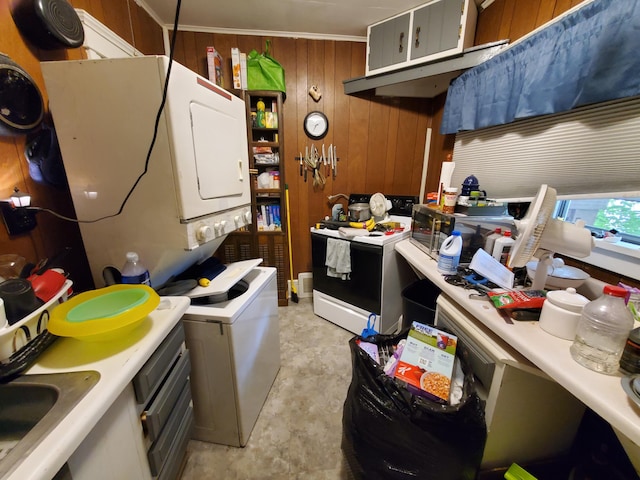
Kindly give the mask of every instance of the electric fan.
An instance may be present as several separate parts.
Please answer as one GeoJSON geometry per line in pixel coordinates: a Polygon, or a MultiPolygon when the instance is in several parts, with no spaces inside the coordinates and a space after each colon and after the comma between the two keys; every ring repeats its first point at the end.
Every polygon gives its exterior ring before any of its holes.
{"type": "Polygon", "coordinates": [[[389,220],[389,216],[387,212],[392,208],[391,201],[387,199],[382,193],[374,193],[370,199],[369,206],[372,214],[377,222],[385,221],[389,220]]]}
{"type": "Polygon", "coordinates": [[[508,263],[508,267],[524,267],[532,258],[537,257],[539,261],[533,281],[532,289],[539,290],[544,288],[548,274],[548,269],[553,260],[553,253],[559,253],[575,257],[582,258],[589,256],[594,244],[590,231],[584,227],[584,221],[579,221],[575,224],[551,218],[556,204],[556,190],[544,184],[541,185],[524,218],[520,220],[514,220],[518,233],[516,240],[512,248],[508,263]]]}

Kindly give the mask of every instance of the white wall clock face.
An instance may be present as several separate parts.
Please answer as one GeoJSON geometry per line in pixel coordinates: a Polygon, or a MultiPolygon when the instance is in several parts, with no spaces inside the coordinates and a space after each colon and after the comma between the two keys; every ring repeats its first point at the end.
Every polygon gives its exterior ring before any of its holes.
{"type": "Polygon", "coordinates": [[[324,113],[318,111],[314,111],[307,114],[303,123],[303,127],[306,135],[313,139],[321,139],[327,134],[329,126],[328,119],[324,113]]]}

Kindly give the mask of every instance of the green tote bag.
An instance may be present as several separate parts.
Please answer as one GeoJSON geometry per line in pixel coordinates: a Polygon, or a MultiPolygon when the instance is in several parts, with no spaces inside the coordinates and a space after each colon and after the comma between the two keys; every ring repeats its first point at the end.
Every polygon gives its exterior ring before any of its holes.
{"type": "Polygon", "coordinates": [[[269,54],[270,42],[266,41],[266,51],[260,55],[256,50],[252,50],[247,57],[247,88],[250,90],[265,90],[286,92],[286,88],[284,74],[284,68],[274,59],[269,54]]]}

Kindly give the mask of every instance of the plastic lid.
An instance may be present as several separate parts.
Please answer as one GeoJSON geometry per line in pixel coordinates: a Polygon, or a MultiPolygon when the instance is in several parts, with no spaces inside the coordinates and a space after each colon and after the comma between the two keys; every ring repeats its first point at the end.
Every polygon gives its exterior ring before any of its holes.
{"type": "Polygon", "coordinates": [[[637,345],[640,345],[640,327],[637,327],[632,330],[629,335],[628,339],[637,345]]]}
{"type": "Polygon", "coordinates": [[[618,297],[626,298],[628,293],[628,292],[625,288],[617,286],[610,285],[606,285],[603,290],[604,294],[613,296],[618,297]]]}
{"type": "Polygon", "coordinates": [[[480,183],[479,182],[476,176],[472,174],[468,176],[463,180],[462,185],[469,185],[469,186],[473,185],[477,185],[480,183]]]}
{"type": "Polygon", "coordinates": [[[457,230],[455,230],[452,232],[452,236],[460,236],[461,234],[461,232],[457,230]]]}
{"type": "Polygon", "coordinates": [[[577,293],[575,288],[570,287],[564,290],[551,291],[547,292],[546,299],[555,305],[564,309],[578,313],[582,311],[582,308],[590,301],[585,297],[577,293]]]}
{"type": "Polygon", "coordinates": [[[503,235],[506,237],[511,237],[512,234],[511,231],[507,230],[508,231],[505,231],[503,235]]]}
{"type": "Polygon", "coordinates": [[[139,257],[137,253],[135,252],[127,252],[126,257],[127,261],[130,261],[135,263],[139,261],[139,257]]]}
{"type": "Polygon", "coordinates": [[[495,233],[500,233],[502,232],[501,228],[496,228],[494,232],[495,233]]]}

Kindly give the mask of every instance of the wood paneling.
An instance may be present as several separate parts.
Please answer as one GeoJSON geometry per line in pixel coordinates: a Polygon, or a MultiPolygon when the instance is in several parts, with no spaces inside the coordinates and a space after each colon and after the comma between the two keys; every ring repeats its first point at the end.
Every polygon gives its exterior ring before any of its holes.
{"type": "MultiPolygon", "coordinates": [[[[74,282],[74,290],[79,292],[94,288],[78,225],[64,220],[45,212],[37,213],[37,227],[30,233],[9,237],[5,228],[0,227],[0,253],[15,253],[25,257],[30,262],[36,262],[40,259],[51,257],[68,246],[72,249],[71,254],[60,264],[67,271],[74,282]]],[[[75,213],[68,188],[59,188],[34,182],[29,175],[27,162],[24,156],[25,134],[14,137],[0,137],[0,198],[7,198],[15,186],[31,194],[33,205],[49,209],[66,217],[75,218],[75,213]]],[[[145,53],[163,53],[162,31],[149,15],[132,1],[124,0],[72,0],[73,7],[83,9],[110,28],[116,33],[145,53]],[[132,14],[132,22],[129,21],[129,8],[132,14]]],[[[10,0],[0,0],[0,31],[0,50],[8,55],[30,74],[42,92],[46,109],[48,100],[40,67],[40,61],[50,60],[83,59],[82,49],[41,50],[22,38],[10,14],[10,0]]],[[[51,121],[47,114],[45,121],[51,121]]]]}
{"type": "MultiPolygon", "coordinates": [[[[419,194],[425,134],[429,119],[430,101],[422,99],[382,99],[371,96],[362,98],[345,96],[342,81],[364,73],[366,45],[362,43],[315,40],[274,37],[271,41],[271,54],[284,68],[287,87],[287,99],[284,105],[284,130],[286,141],[281,159],[290,193],[292,242],[294,277],[299,273],[311,270],[311,250],[309,228],[332,211],[327,196],[341,193],[373,193],[380,191],[389,194],[419,194]],[[313,110],[323,111],[329,118],[330,131],[323,140],[315,143],[316,147],[336,145],[339,159],[337,178],[328,178],[324,188],[314,186],[309,176],[306,183],[299,173],[299,164],[294,158],[314,143],[303,132],[302,123],[306,114],[313,110]],[[316,103],[307,91],[315,84],[323,95],[316,103]]],[[[248,53],[252,48],[262,53],[267,37],[179,32],[177,39],[176,60],[187,65],[206,77],[205,46],[214,45],[225,58],[225,84],[229,88],[231,79],[226,73],[229,69],[230,48],[235,46],[248,53]],[[190,51],[188,45],[197,48],[197,52],[190,51]]]]}
{"type": "MultiPolygon", "coordinates": [[[[453,136],[438,133],[445,95],[431,100],[375,97],[371,95],[344,96],[342,80],[364,75],[366,44],[356,42],[328,41],[273,37],[271,41],[271,54],[284,66],[288,98],[284,106],[285,145],[282,159],[290,192],[294,274],[311,270],[309,227],[331,212],[328,195],[357,192],[418,195],[420,188],[426,129],[433,128],[426,186],[426,192],[436,190],[440,172],[440,164],[453,147],[453,136]],[[311,110],[321,110],[329,116],[330,130],[323,143],[337,145],[339,161],[337,177],[328,179],[324,188],[313,188],[310,181],[304,182],[294,157],[311,144],[302,131],[302,119],[311,110]],[[307,93],[310,86],[316,84],[323,96],[317,104],[307,93]]],[[[30,234],[9,238],[4,228],[0,228],[0,253],[19,253],[31,261],[50,256],[69,244],[74,250],[63,266],[70,272],[78,292],[93,286],[77,225],[41,212],[38,216],[38,227],[30,234]]],[[[577,4],[580,0],[497,0],[479,15],[475,44],[507,38],[512,41],[577,4]]],[[[71,0],[75,8],[82,8],[144,53],[159,54],[164,52],[162,30],[144,10],[131,0],[71,0]]],[[[30,179],[23,154],[25,138],[0,138],[0,197],[7,197],[15,185],[33,195],[34,203],[72,217],[74,213],[69,191],[37,184],[30,179]]],[[[223,72],[227,88],[231,86],[230,49],[235,46],[247,53],[253,49],[263,51],[267,36],[180,32],[176,40],[176,59],[202,75],[207,76],[205,46],[214,45],[224,56],[223,72]]],[[[8,54],[33,76],[46,98],[39,61],[82,57],[82,50],[41,51],[23,41],[9,14],[9,0],[0,0],[1,16],[0,50],[8,54]]]]}

